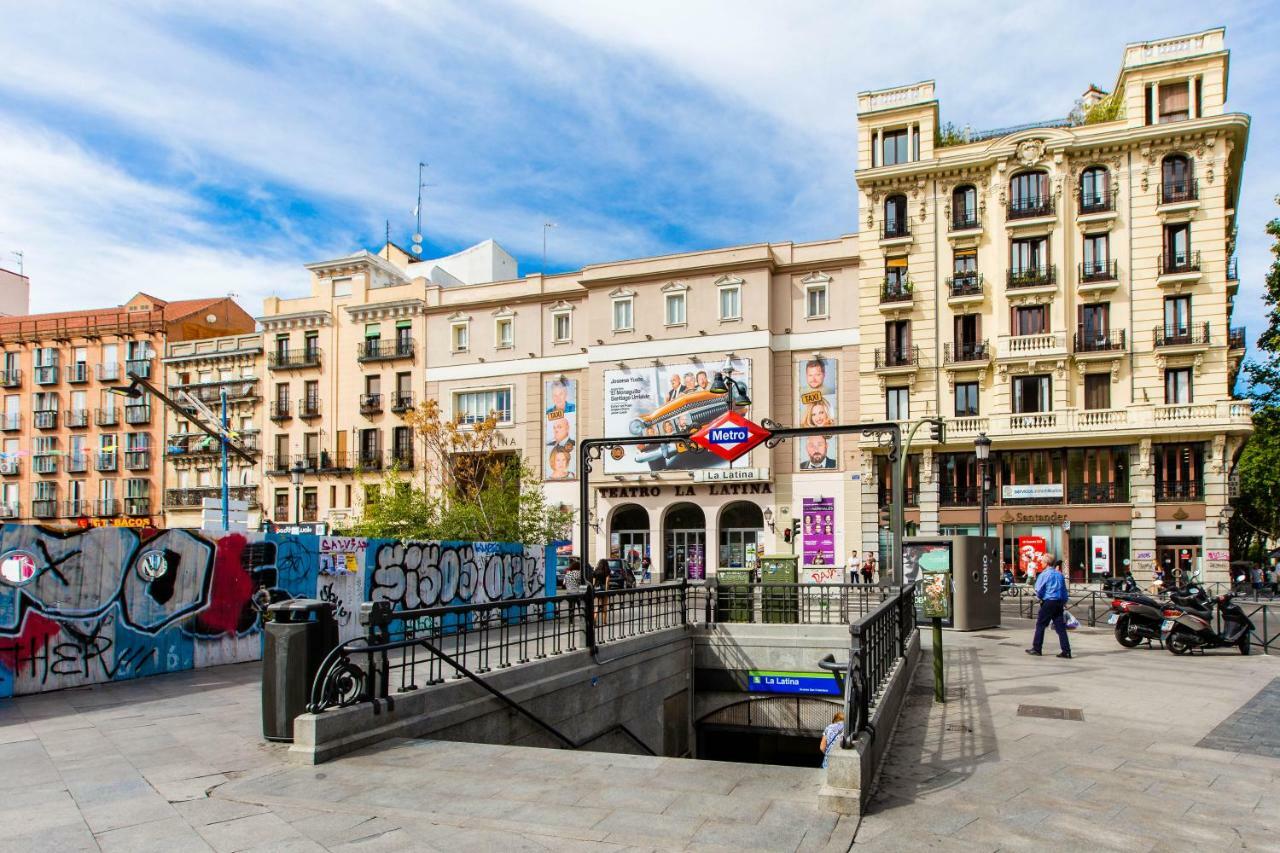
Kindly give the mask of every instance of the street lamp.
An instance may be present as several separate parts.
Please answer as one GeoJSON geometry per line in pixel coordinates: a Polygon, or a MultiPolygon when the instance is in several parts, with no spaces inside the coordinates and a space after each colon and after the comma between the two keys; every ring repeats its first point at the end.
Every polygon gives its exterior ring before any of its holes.
{"type": "Polygon", "coordinates": [[[298,458],[290,469],[290,478],[294,487],[295,507],[295,525],[300,524],[301,496],[301,490],[305,474],[307,469],[301,458],[298,458]]]}
{"type": "Polygon", "coordinates": [[[727,410],[733,412],[735,405],[747,406],[751,404],[745,383],[727,376],[724,372],[717,372],[708,390],[712,394],[728,394],[728,401],[727,410]]]}
{"type": "Polygon", "coordinates": [[[988,513],[988,463],[992,444],[991,439],[981,432],[975,440],[975,452],[979,470],[980,496],[980,530],[982,554],[982,568],[984,589],[989,580],[989,550],[987,517],[988,513]]]}
{"type": "Polygon", "coordinates": [[[1219,515],[1219,519],[1217,529],[1219,535],[1226,533],[1229,528],[1229,524],[1235,513],[1235,508],[1229,504],[1223,507],[1219,515]]]}

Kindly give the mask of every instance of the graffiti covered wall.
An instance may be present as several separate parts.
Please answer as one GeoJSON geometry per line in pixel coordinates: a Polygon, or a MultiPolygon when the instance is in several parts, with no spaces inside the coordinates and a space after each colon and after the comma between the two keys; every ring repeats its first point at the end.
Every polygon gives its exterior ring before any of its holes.
{"type": "Polygon", "coordinates": [[[67,532],[26,525],[4,525],[0,530],[0,698],[261,658],[264,607],[270,602],[294,597],[317,598],[331,603],[344,641],[360,634],[357,617],[360,601],[391,600],[398,609],[545,595],[554,565],[544,550],[505,543],[399,542],[358,538],[232,533],[215,538],[192,530],[100,528],[67,532]]]}

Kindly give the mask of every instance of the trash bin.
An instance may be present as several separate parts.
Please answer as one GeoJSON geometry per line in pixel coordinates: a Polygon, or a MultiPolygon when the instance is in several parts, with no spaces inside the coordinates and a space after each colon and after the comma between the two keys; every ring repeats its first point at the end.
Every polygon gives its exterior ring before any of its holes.
{"type": "Polygon", "coordinates": [[[332,604],[313,599],[293,599],[271,605],[267,608],[271,621],[266,622],[262,672],[262,703],[263,735],[266,740],[292,742],[295,717],[305,712],[316,674],[326,655],[338,645],[338,632],[332,604]]]}
{"type": "Polygon", "coordinates": [[[752,581],[753,571],[744,569],[721,569],[716,576],[716,623],[735,622],[751,622],[754,606],[752,581]]]}
{"type": "Polygon", "coordinates": [[[797,555],[768,555],[761,559],[761,570],[763,623],[774,623],[795,624],[799,621],[798,616],[797,555]]]}

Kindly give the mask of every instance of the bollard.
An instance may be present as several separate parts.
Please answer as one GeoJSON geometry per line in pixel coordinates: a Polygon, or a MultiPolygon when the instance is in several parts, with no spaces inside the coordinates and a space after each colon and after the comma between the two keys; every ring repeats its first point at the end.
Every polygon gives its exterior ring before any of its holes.
{"type": "Polygon", "coordinates": [[[945,703],[944,673],[942,643],[942,617],[932,617],[933,668],[935,701],[939,703],[945,703]]]}

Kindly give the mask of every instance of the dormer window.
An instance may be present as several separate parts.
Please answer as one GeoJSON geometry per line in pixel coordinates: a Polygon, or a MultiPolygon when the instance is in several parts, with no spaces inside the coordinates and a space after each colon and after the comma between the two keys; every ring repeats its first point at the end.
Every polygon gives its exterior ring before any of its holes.
{"type": "Polygon", "coordinates": [[[881,148],[882,152],[881,165],[888,166],[909,162],[909,135],[907,127],[895,130],[887,130],[882,133],[882,139],[881,148]]]}
{"type": "Polygon", "coordinates": [[[1190,118],[1190,100],[1189,83],[1185,80],[1175,82],[1161,83],[1158,87],[1158,123],[1165,123],[1186,120],[1190,118]]]}

